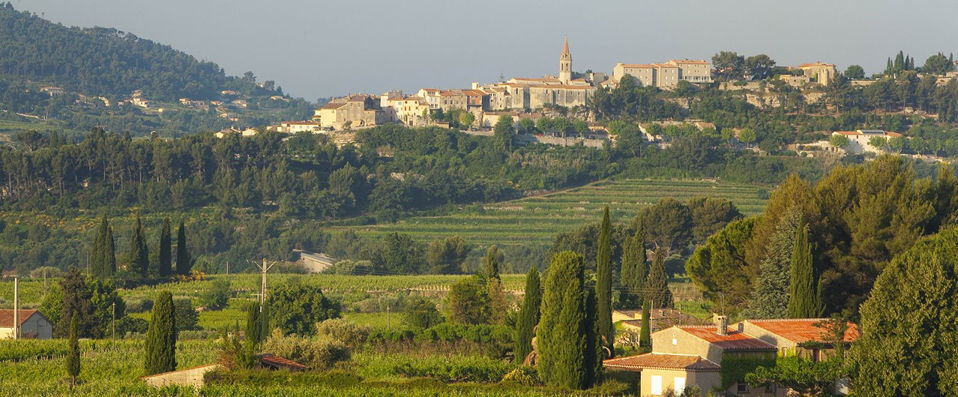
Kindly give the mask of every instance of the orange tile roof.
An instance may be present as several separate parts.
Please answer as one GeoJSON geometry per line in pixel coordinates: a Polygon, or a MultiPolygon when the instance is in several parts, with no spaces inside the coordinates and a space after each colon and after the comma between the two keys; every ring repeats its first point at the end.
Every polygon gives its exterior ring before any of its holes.
{"type": "Polygon", "coordinates": [[[300,371],[308,369],[308,367],[302,364],[274,355],[270,353],[267,353],[260,356],[260,360],[263,365],[268,366],[274,368],[282,368],[294,370],[300,370],[300,371]]]}
{"type": "Polygon", "coordinates": [[[657,66],[654,64],[622,64],[623,67],[628,68],[654,68],[657,66]]]}
{"type": "Polygon", "coordinates": [[[812,67],[832,67],[836,66],[832,64],[827,64],[820,62],[816,62],[812,63],[807,63],[799,65],[799,68],[812,67]]]}
{"type": "Polygon", "coordinates": [[[717,364],[707,360],[699,356],[693,356],[669,354],[648,353],[640,355],[616,358],[603,361],[603,366],[608,368],[630,370],[641,370],[645,368],[676,369],[683,369],[687,371],[718,371],[722,368],[717,364]]]}
{"type": "Polygon", "coordinates": [[[337,109],[347,104],[343,102],[330,102],[332,103],[328,103],[321,108],[322,109],[337,109]]]}
{"type": "Polygon", "coordinates": [[[887,131],[886,130],[885,135],[893,137],[898,137],[902,136],[902,134],[895,132],[887,131]]]}
{"type": "Polygon", "coordinates": [[[680,64],[709,64],[709,62],[705,60],[696,60],[684,59],[682,60],[670,60],[670,62],[674,62],[680,64]]]}
{"type": "Polygon", "coordinates": [[[862,135],[860,132],[856,131],[835,131],[834,134],[844,135],[848,136],[855,135],[862,135]]]}
{"type": "MultiPolygon", "coordinates": [[[[822,318],[809,318],[805,319],[780,319],[758,320],[744,320],[771,333],[793,342],[800,343],[811,341],[824,342],[827,337],[827,332],[822,323],[829,320],[822,318]]],[[[858,339],[859,333],[856,325],[849,322],[843,338],[845,342],[853,342],[858,339]]]]}
{"type": "Polygon", "coordinates": [[[727,335],[717,335],[715,326],[678,326],[676,327],[692,335],[708,342],[726,351],[776,351],[775,347],[765,342],[747,335],[737,330],[728,329],[727,335]]]}
{"type": "MultiPolygon", "coordinates": [[[[13,328],[14,313],[13,309],[0,309],[0,327],[13,328]]],[[[38,311],[33,309],[20,309],[19,312],[18,325],[22,325],[28,318],[35,314],[38,314],[46,318],[42,313],[38,313],[38,311]]]]}
{"type": "Polygon", "coordinates": [[[551,82],[558,82],[559,80],[555,78],[550,77],[538,78],[527,78],[515,77],[514,80],[521,81],[530,81],[551,82]]]}

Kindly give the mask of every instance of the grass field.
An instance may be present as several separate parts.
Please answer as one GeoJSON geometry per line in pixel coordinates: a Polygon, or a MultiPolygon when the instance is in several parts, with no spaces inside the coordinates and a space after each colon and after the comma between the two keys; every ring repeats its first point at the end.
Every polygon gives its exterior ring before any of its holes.
{"type": "Polygon", "coordinates": [[[362,235],[377,237],[394,232],[406,233],[422,241],[455,235],[461,236],[471,243],[482,245],[496,244],[501,246],[551,243],[557,233],[572,230],[585,224],[599,221],[603,206],[609,205],[614,222],[626,222],[637,214],[643,207],[652,205],[664,198],[672,198],[682,201],[695,197],[706,196],[730,199],[746,216],[760,213],[766,203],[767,187],[706,180],[669,180],[619,179],[602,181],[576,188],[544,195],[485,205],[481,210],[460,212],[439,216],[424,216],[407,218],[391,224],[343,227],[337,229],[352,229],[362,235]]]}

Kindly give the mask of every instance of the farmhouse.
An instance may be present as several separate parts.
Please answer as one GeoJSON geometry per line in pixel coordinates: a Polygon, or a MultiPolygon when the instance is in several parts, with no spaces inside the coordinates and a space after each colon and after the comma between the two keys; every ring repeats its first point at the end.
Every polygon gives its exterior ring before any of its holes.
{"type": "MultiPolygon", "coordinates": [[[[36,310],[26,310],[22,309],[18,311],[19,332],[20,338],[41,339],[48,339],[52,338],[53,326],[50,320],[41,313],[36,310]]],[[[13,338],[14,334],[14,309],[0,309],[0,339],[6,339],[13,338]]]]}
{"type": "MultiPolygon", "coordinates": [[[[764,360],[773,361],[778,354],[797,354],[817,360],[833,348],[826,343],[830,339],[826,330],[822,325],[827,319],[746,320],[728,327],[727,317],[719,316],[714,326],[674,326],[652,333],[653,352],[644,354],[605,360],[603,365],[609,369],[641,373],[640,389],[643,396],[679,395],[688,387],[697,386],[703,393],[718,389],[726,390],[737,395],[758,396],[785,396],[786,390],[781,387],[773,387],[751,390],[742,380],[723,384],[722,371],[723,360],[764,360]],[[804,348],[805,342],[813,342],[814,347],[804,348]]],[[[843,343],[850,343],[857,339],[859,334],[852,323],[843,336],[843,343]]]]}

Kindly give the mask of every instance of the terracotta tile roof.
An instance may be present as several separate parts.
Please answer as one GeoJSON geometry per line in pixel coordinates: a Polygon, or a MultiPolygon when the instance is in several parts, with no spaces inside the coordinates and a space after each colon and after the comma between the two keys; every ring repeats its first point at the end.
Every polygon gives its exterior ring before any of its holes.
{"type": "Polygon", "coordinates": [[[308,369],[308,367],[302,364],[274,355],[270,353],[267,353],[260,356],[260,360],[262,365],[278,369],[280,368],[300,371],[308,369]]]}
{"type": "Polygon", "coordinates": [[[645,368],[678,369],[683,369],[689,371],[719,371],[721,367],[717,364],[707,360],[699,356],[693,356],[669,354],[648,353],[640,355],[616,358],[603,361],[603,366],[608,368],[630,370],[641,370],[645,368]]]}
{"type": "MultiPolygon", "coordinates": [[[[797,343],[801,343],[811,341],[824,342],[827,337],[827,330],[822,326],[816,326],[828,320],[823,318],[810,318],[806,319],[780,319],[758,320],[744,320],[747,322],[790,341],[797,343]]],[[[858,339],[859,333],[856,325],[849,322],[848,327],[844,335],[844,342],[853,342],[858,339]]]]}
{"type": "MultiPolygon", "coordinates": [[[[11,328],[13,327],[14,313],[13,309],[0,309],[0,327],[11,328]]],[[[37,312],[37,310],[29,309],[20,309],[19,312],[18,325],[22,325],[28,318],[35,314],[39,314],[45,318],[42,314],[37,312]]]]}
{"type": "Polygon", "coordinates": [[[726,351],[776,351],[775,347],[765,342],[733,329],[728,329],[727,335],[717,335],[715,326],[678,326],[676,327],[692,335],[708,342],[726,351]]]}
{"type": "Polygon", "coordinates": [[[625,68],[654,68],[657,66],[654,64],[623,64],[621,65],[625,68]]]}
{"type": "Polygon", "coordinates": [[[696,60],[684,59],[682,60],[670,60],[670,62],[673,62],[679,64],[709,64],[709,62],[705,60],[696,60]]]}
{"type": "Polygon", "coordinates": [[[902,136],[902,134],[895,132],[887,131],[886,130],[885,135],[893,137],[898,137],[902,136]]]}
{"type": "Polygon", "coordinates": [[[464,90],[461,92],[467,96],[480,96],[487,95],[483,92],[478,90],[473,90],[469,89],[471,90],[464,90]]]}
{"type": "Polygon", "coordinates": [[[343,102],[330,102],[332,103],[328,103],[321,108],[322,109],[337,109],[347,104],[343,102]]]}
{"type": "Polygon", "coordinates": [[[515,77],[517,78],[513,78],[513,80],[520,81],[528,81],[547,82],[559,82],[559,80],[555,78],[550,77],[538,78],[525,78],[515,77]]]}
{"type": "Polygon", "coordinates": [[[814,67],[832,67],[836,66],[832,64],[827,64],[820,62],[816,62],[812,63],[807,63],[799,65],[799,68],[814,67]]]}
{"type": "Polygon", "coordinates": [[[850,136],[857,135],[861,135],[863,134],[857,131],[836,131],[832,133],[835,134],[850,136]]]}

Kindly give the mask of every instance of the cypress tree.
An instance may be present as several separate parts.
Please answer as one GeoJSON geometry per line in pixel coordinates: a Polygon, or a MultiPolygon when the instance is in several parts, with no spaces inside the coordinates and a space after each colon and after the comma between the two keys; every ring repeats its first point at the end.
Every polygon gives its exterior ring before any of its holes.
{"type": "Polygon", "coordinates": [[[621,296],[621,300],[632,307],[641,307],[643,299],[643,291],[645,287],[647,274],[647,270],[644,233],[641,223],[640,222],[634,234],[628,239],[624,245],[621,269],[620,274],[620,284],[623,290],[621,296]]]}
{"type": "Polygon", "coordinates": [[[645,290],[646,294],[645,300],[651,304],[653,308],[671,308],[673,304],[673,300],[672,295],[668,287],[668,280],[665,272],[664,255],[661,248],[656,249],[647,281],[647,285],[645,290]]]}
{"type": "Polygon", "coordinates": [[[612,309],[611,294],[612,273],[611,268],[611,224],[608,206],[605,206],[603,218],[601,225],[598,246],[597,259],[596,306],[597,324],[600,340],[604,339],[604,345],[608,348],[610,352],[613,351],[614,335],[614,329],[612,326],[611,314],[612,309]]]}
{"type": "Polygon", "coordinates": [[[71,323],[75,317],[79,322],[78,327],[81,334],[87,336],[93,336],[96,321],[92,301],[92,294],[79,270],[75,267],[71,266],[67,274],[60,282],[63,298],[58,320],[55,325],[55,335],[59,337],[69,336],[71,323]]]}
{"type": "Polygon", "coordinates": [[[642,317],[641,321],[639,343],[641,348],[647,351],[651,351],[650,320],[651,315],[649,306],[651,305],[647,302],[644,302],[642,309],[642,317]]]}
{"type": "Polygon", "coordinates": [[[539,360],[537,369],[541,379],[551,386],[579,389],[589,387],[595,376],[591,359],[587,358],[587,354],[596,354],[589,351],[589,346],[596,346],[588,341],[590,332],[587,330],[594,325],[589,323],[586,312],[591,309],[587,307],[589,293],[584,286],[584,269],[582,257],[570,251],[563,251],[553,257],[544,285],[540,321],[536,331],[539,360]]]}
{"type": "Polygon", "coordinates": [[[140,277],[145,278],[149,276],[149,256],[148,249],[139,214],[137,214],[133,231],[131,238],[130,247],[127,260],[129,265],[129,269],[138,273],[140,277]]]}
{"type": "Polygon", "coordinates": [[[172,254],[171,231],[170,218],[166,217],[163,222],[160,236],[158,260],[158,272],[159,277],[163,278],[170,277],[172,270],[172,254]]]}
{"type": "Polygon", "coordinates": [[[500,280],[500,270],[502,258],[502,254],[499,251],[497,245],[491,245],[487,251],[482,261],[481,268],[481,273],[483,280],[488,280],[493,279],[500,280]]]}
{"type": "Polygon", "coordinates": [[[77,315],[74,313],[70,322],[68,349],[66,360],[66,364],[67,372],[71,380],[71,390],[75,386],[77,377],[80,372],[80,353],[78,345],[77,326],[77,315]]]}
{"type": "Polygon", "coordinates": [[[145,368],[147,375],[172,371],[176,368],[175,352],[176,338],[174,310],[172,295],[169,291],[160,291],[155,301],[145,343],[145,368]]]}
{"type": "Polygon", "coordinates": [[[99,279],[106,279],[112,277],[116,270],[115,249],[112,233],[112,229],[109,224],[107,217],[103,215],[95,237],[90,256],[90,268],[92,276],[99,279]]]}
{"type": "Polygon", "coordinates": [[[177,251],[176,272],[180,275],[189,275],[191,271],[192,261],[188,249],[184,223],[181,221],[178,228],[177,247],[177,251]]]}
{"type": "Polygon", "coordinates": [[[602,359],[606,356],[612,357],[611,346],[606,352],[606,346],[602,343],[602,339],[599,330],[599,312],[595,309],[597,306],[597,294],[595,288],[586,288],[585,319],[585,326],[584,331],[586,344],[583,367],[585,371],[585,377],[583,389],[599,383],[600,378],[602,371],[602,359]]]}
{"type": "Polygon", "coordinates": [[[523,301],[517,323],[517,335],[515,340],[514,353],[515,360],[518,362],[523,362],[525,358],[532,350],[532,339],[534,335],[535,327],[538,323],[540,316],[540,308],[542,296],[539,271],[533,266],[527,274],[523,301]]]}
{"type": "Polygon", "coordinates": [[[808,229],[807,225],[802,224],[797,228],[791,265],[790,284],[790,297],[787,310],[788,318],[812,318],[822,316],[823,309],[818,287],[818,282],[812,258],[812,250],[808,238],[808,229]]]}
{"type": "Polygon", "coordinates": [[[260,305],[256,302],[251,302],[247,308],[246,335],[247,340],[251,342],[255,346],[257,346],[266,339],[269,333],[269,306],[265,304],[260,312],[260,305]]]}

